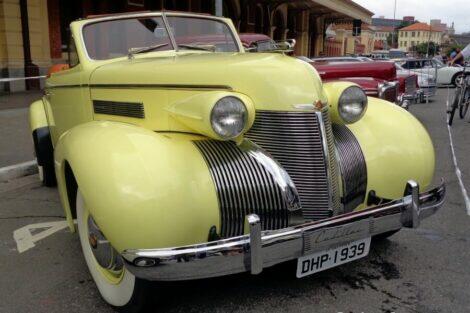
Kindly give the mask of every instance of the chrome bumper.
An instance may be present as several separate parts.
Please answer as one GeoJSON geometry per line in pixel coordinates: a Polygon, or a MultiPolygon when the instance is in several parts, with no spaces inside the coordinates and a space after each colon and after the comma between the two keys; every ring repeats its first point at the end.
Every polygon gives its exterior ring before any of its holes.
{"type": "Polygon", "coordinates": [[[165,281],[188,280],[220,276],[249,271],[253,274],[257,274],[267,267],[360,239],[399,229],[403,227],[412,228],[418,227],[421,220],[435,213],[443,205],[445,194],[445,184],[443,183],[437,188],[425,193],[419,193],[419,186],[413,181],[409,181],[406,187],[404,197],[400,199],[364,210],[274,231],[262,231],[259,217],[253,214],[247,216],[247,221],[250,227],[249,234],[242,236],[188,246],[160,249],[125,250],[122,255],[125,260],[126,268],[137,277],[148,280],[165,281]]]}

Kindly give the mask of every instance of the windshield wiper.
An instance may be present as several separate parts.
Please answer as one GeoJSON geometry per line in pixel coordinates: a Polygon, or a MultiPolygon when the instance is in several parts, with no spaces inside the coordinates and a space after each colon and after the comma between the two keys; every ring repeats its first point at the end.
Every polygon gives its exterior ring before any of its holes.
{"type": "Polygon", "coordinates": [[[186,44],[178,44],[178,47],[184,48],[192,50],[197,50],[206,51],[215,52],[215,46],[213,45],[202,46],[186,44]],[[209,46],[211,47],[208,47],[209,46]]]}
{"type": "Polygon", "coordinates": [[[146,47],[134,48],[130,48],[128,51],[128,58],[131,59],[132,59],[135,54],[143,53],[152,51],[165,46],[170,45],[167,43],[162,43],[164,44],[159,44],[146,47]]]}

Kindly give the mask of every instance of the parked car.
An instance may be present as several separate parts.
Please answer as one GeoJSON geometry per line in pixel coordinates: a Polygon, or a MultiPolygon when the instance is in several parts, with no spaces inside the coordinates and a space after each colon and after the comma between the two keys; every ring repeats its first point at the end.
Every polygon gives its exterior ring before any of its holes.
{"type": "Polygon", "coordinates": [[[411,71],[425,74],[434,76],[438,85],[454,85],[459,84],[463,75],[470,75],[470,68],[464,73],[464,68],[460,66],[448,66],[438,60],[434,59],[417,59],[412,58],[408,59],[400,59],[396,61],[404,68],[411,71]]]}
{"type": "Polygon", "coordinates": [[[356,57],[348,56],[339,56],[337,57],[324,57],[310,58],[311,61],[309,62],[362,62],[363,60],[356,57]]]}
{"type": "Polygon", "coordinates": [[[409,113],[381,99],[368,98],[358,85],[348,82],[322,82],[316,70],[305,62],[279,53],[246,53],[230,19],[173,12],[150,12],[100,16],[76,21],[69,25],[72,33],[69,66],[55,67],[46,81],[45,96],[30,106],[30,123],[43,183],[50,185],[56,178],[62,205],[71,230],[77,230],[87,266],[103,298],[111,305],[123,311],[137,311],[149,296],[148,281],[189,280],[247,272],[258,275],[264,268],[297,258],[297,276],[301,277],[363,257],[368,254],[372,236],[388,236],[404,227],[417,227],[421,220],[433,214],[444,203],[445,185],[429,190],[433,177],[435,160],[433,145],[424,127],[409,113]]]}
{"type": "Polygon", "coordinates": [[[417,75],[419,91],[419,102],[423,103],[432,98],[436,95],[437,89],[436,79],[434,75],[424,73],[420,72],[411,72],[405,69],[399,64],[395,63],[397,70],[397,75],[407,77],[410,73],[414,73],[417,75]]]}
{"type": "MultiPolygon", "coordinates": [[[[389,62],[375,62],[366,58],[348,56],[330,57],[308,58],[304,56],[297,56],[297,58],[314,66],[319,71],[321,78],[329,81],[333,81],[337,80],[354,82],[362,87],[368,96],[377,97],[396,103],[404,108],[408,108],[410,104],[418,101],[422,96],[422,91],[418,89],[417,75],[413,73],[403,74],[397,75],[395,67],[389,62]]],[[[272,39],[266,35],[262,34],[242,33],[240,38],[245,47],[249,48],[251,52],[272,52],[277,50],[272,39]],[[263,50],[257,49],[258,45],[265,48],[263,50]],[[271,42],[269,51],[269,47],[267,42],[271,42]]]]}
{"type": "Polygon", "coordinates": [[[377,97],[396,103],[405,108],[408,108],[410,104],[416,102],[420,97],[420,92],[418,88],[417,75],[408,73],[397,73],[394,64],[388,61],[363,61],[349,62],[345,61],[337,62],[319,62],[314,59],[310,64],[314,66],[318,71],[323,79],[327,81],[332,81],[336,80],[349,81],[359,84],[364,90],[368,96],[377,97]]]}
{"type": "Polygon", "coordinates": [[[281,51],[284,53],[290,53],[295,45],[295,39],[290,39],[282,41],[275,41],[268,36],[263,34],[249,33],[244,33],[240,38],[241,41],[245,50],[251,52],[270,52],[281,51]]]}

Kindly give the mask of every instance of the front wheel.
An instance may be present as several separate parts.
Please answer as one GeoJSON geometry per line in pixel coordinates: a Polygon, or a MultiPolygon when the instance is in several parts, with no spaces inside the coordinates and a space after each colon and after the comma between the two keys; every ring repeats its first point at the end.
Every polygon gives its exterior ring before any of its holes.
{"type": "Polygon", "coordinates": [[[459,73],[455,74],[453,78],[452,79],[451,84],[455,86],[456,87],[461,87],[465,78],[465,74],[462,72],[463,73],[459,73]]]}
{"type": "Polygon", "coordinates": [[[148,282],[137,278],[124,267],[121,257],[116,254],[114,249],[109,244],[104,236],[101,232],[87,209],[84,198],[78,189],[76,200],[77,221],[80,240],[84,257],[89,270],[102,297],[109,304],[116,310],[120,312],[130,312],[135,313],[141,311],[145,303],[148,286],[148,282]],[[109,262],[104,268],[103,263],[107,261],[109,262]]]}
{"type": "Polygon", "coordinates": [[[460,101],[459,111],[459,115],[461,119],[464,119],[467,113],[470,102],[468,101],[470,100],[469,97],[468,92],[469,94],[469,90],[466,89],[462,96],[462,101],[460,101]]]}

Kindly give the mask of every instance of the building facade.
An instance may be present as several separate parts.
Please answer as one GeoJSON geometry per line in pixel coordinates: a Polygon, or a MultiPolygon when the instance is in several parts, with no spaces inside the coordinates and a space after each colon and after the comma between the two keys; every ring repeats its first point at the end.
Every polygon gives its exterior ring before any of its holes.
{"type": "MultiPolygon", "coordinates": [[[[18,77],[44,75],[52,63],[63,63],[67,56],[67,48],[69,44],[68,25],[74,20],[91,15],[118,13],[131,11],[156,10],[171,10],[215,14],[215,0],[44,0],[0,0],[0,77],[18,77]]],[[[370,24],[373,13],[350,0],[221,0],[223,16],[231,18],[239,32],[253,32],[266,34],[276,40],[296,39],[295,55],[314,56],[327,54],[325,30],[328,25],[336,21],[352,24],[354,19],[370,24]]],[[[0,83],[0,91],[11,91],[40,88],[39,81],[0,83]]]]}
{"type": "Polygon", "coordinates": [[[390,47],[391,41],[396,42],[396,38],[393,38],[395,31],[395,27],[391,26],[374,26],[375,30],[374,41],[375,41],[374,45],[374,49],[377,50],[387,50],[391,48],[393,47],[390,47]],[[389,40],[390,37],[390,42],[389,40]]]}
{"type": "Polygon", "coordinates": [[[363,23],[361,27],[361,32],[360,36],[353,36],[353,25],[349,23],[340,23],[338,24],[331,24],[332,34],[326,41],[327,49],[327,53],[324,55],[331,56],[354,55],[365,54],[369,54],[374,50],[375,36],[375,28],[368,24],[363,23]]]}
{"type": "Polygon", "coordinates": [[[433,42],[439,45],[441,44],[444,32],[440,28],[436,28],[426,23],[416,23],[409,26],[399,29],[398,34],[398,46],[400,50],[405,51],[413,51],[416,46],[422,43],[433,42]]]}

